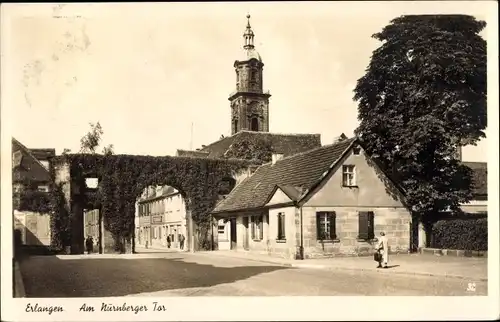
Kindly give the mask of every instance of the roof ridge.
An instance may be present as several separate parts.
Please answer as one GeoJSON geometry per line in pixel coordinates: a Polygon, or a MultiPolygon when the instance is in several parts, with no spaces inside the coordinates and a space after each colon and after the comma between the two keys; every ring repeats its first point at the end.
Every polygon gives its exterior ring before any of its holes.
{"type": "Polygon", "coordinates": [[[318,133],[292,133],[272,132],[268,132],[256,131],[242,130],[237,133],[250,133],[258,135],[274,135],[293,136],[319,136],[322,134],[318,133]]]}
{"type": "MultiPolygon", "coordinates": [[[[295,157],[302,156],[323,149],[329,148],[346,142],[347,141],[353,141],[358,138],[356,137],[352,137],[339,142],[321,146],[316,148],[295,154],[279,159],[275,164],[276,164],[282,161],[291,159],[295,157]]],[[[272,161],[260,165],[262,166],[273,163],[272,162],[272,161]]]]}
{"type": "Polygon", "coordinates": [[[12,140],[16,142],[32,159],[34,159],[37,164],[45,171],[50,175],[50,174],[49,170],[45,168],[45,167],[31,152],[27,147],[18,140],[13,137],[12,136],[12,140]]]}
{"type": "Polygon", "coordinates": [[[181,149],[177,149],[177,151],[190,152],[200,153],[204,153],[209,154],[209,152],[198,150],[193,150],[181,149]]]}

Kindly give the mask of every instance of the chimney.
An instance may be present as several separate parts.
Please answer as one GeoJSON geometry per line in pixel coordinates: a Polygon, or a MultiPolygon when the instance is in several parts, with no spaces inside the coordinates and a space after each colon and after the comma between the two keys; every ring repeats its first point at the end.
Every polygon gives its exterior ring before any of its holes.
{"type": "Polygon", "coordinates": [[[342,134],[334,138],[333,143],[335,143],[333,144],[338,143],[347,139],[347,137],[344,133],[340,133],[342,134]]]}
{"type": "Polygon", "coordinates": [[[274,165],[275,163],[283,158],[283,154],[277,153],[273,153],[272,156],[272,164],[274,165]]]}

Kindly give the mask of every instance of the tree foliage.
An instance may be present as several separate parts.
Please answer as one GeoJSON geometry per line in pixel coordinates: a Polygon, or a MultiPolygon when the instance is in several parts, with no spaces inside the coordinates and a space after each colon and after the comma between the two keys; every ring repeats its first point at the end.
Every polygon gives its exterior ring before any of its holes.
{"type": "Polygon", "coordinates": [[[101,126],[99,122],[95,123],[97,124],[90,123],[90,127],[91,127],[90,131],[83,136],[80,141],[80,153],[95,153],[97,148],[100,144],[101,138],[103,134],[103,131],[101,126]]]}
{"type": "Polygon", "coordinates": [[[62,187],[55,187],[52,202],[58,213],[55,217],[53,228],[59,231],[52,232],[59,238],[57,242],[67,246],[71,233],[69,229],[71,213],[66,209],[69,203],[79,203],[82,207],[87,209],[100,208],[104,219],[104,227],[113,235],[115,243],[122,244],[124,240],[130,243],[133,233],[136,201],[146,187],[169,185],[177,189],[186,201],[187,210],[191,212],[191,216],[198,229],[196,233],[199,247],[207,249],[210,244],[209,233],[211,229],[210,212],[214,207],[219,198],[220,190],[225,188],[225,181],[233,176],[238,171],[246,168],[251,163],[244,160],[223,160],[185,157],[161,157],[118,155],[80,154],[68,154],[63,156],[56,157],[53,161],[54,165],[68,164],[73,184],[79,185],[81,193],[71,195],[71,200],[65,200],[62,191],[62,187]],[[89,177],[97,177],[99,181],[98,192],[84,192],[85,180],[89,177]]]}
{"type": "Polygon", "coordinates": [[[229,148],[224,155],[225,158],[230,158],[250,160],[255,162],[262,163],[270,162],[272,158],[273,149],[270,142],[262,138],[252,139],[247,138],[240,141],[234,142],[229,148]]]}
{"type": "Polygon", "coordinates": [[[455,155],[457,145],[475,144],[486,135],[484,131],[487,125],[486,108],[486,41],[478,34],[487,24],[467,15],[417,15],[398,17],[373,37],[383,43],[373,54],[365,75],[357,81],[354,99],[358,104],[358,117],[360,124],[355,132],[360,138],[373,158],[389,171],[406,192],[408,202],[417,213],[424,216],[440,210],[450,209],[459,212],[459,203],[471,200],[471,170],[461,164],[455,155]]]}

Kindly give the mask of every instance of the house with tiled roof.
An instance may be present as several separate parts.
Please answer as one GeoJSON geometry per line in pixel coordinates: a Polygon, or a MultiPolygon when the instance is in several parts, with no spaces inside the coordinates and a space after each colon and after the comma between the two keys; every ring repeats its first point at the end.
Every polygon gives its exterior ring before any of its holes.
{"type": "Polygon", "coordinates": [[[408,252],[410,245],[410,227],[412,220],[410,213],[404,203],[404,193],[368,158],[357,138],[352,138],[270,162],[259,167],[252,175],[236,186],[232,192],[216,206],[212,215],[219,220],[218,241],[219,249],[231,249],[250,250],[288,258],[310,258],[340,255],[370,254],[380,232],[385,231],[393,252],[408,252]]]}
{"type": "Polygon", "coordinates": [[[55,149],[30,149],[14,138],[12,138],[12,178],[13,200],[14,228],[21,234],[21,240],[23,244],[32,245],[44,245],[46,246],[50,244],[50,219],[49,214],[41,209],[48,208],[48,205],[41,205],[40,211],[35,211],[38,209],[29,209],[30,206],[48,202],[48,196],[51,179],[49,171],[49,159],[55,155],[55,149]]]}

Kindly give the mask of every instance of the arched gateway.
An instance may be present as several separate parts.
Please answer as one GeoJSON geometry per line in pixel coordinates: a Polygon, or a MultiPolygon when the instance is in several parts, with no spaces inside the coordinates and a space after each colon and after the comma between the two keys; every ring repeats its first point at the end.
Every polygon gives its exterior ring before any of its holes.
{"type": "Polygon", "coordinates": [[[251,173],[248,169],[251,163],[244,160],[229,160],[202,158],[165,156],[161,157],[118,155],[106,156],[102,155],[73,154],[59,156],[52,159],[50,168],[53,181],[51,192],[52,216],[52,246],[70,248],[72,254],[82,254],[84,250],[84,232],[83,215],[84,209],[99,209],[103,225],[104,236],[101,248],[106,252],[110,251],[133,252],[135,202],[146,186],[169,185],[178,190],[186,201],[187,223],[186,247],[190,250],[209,249],[211,245],[211,234],[213,221],[209,214],[220,198],[251,173]],[[98,182],[95,187],[90,186],[85,183],[92,180],[98,182]]]}

